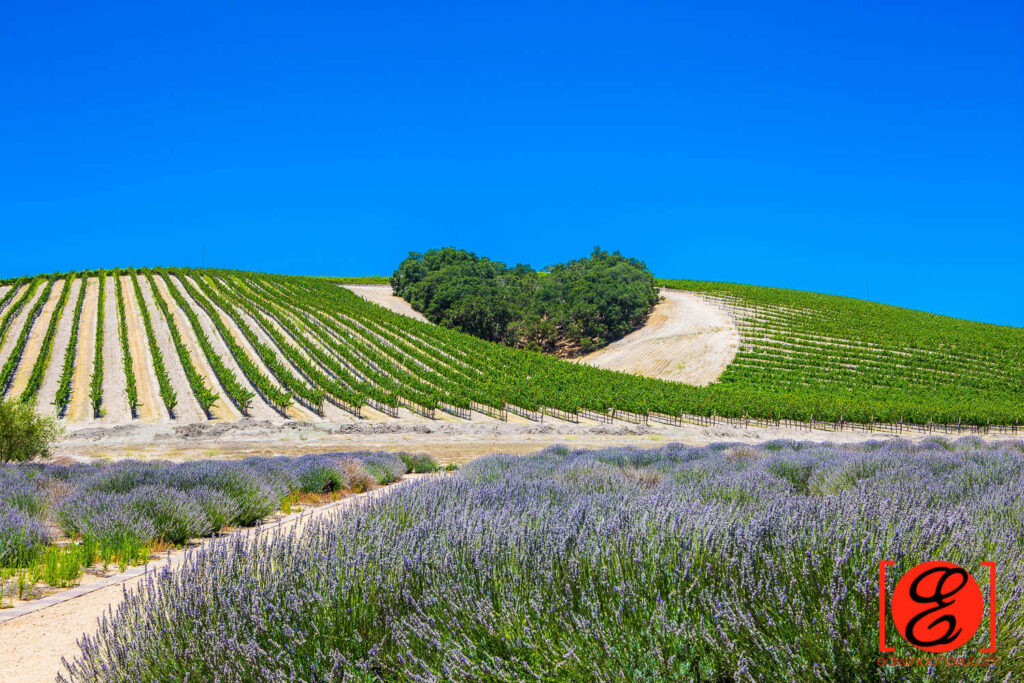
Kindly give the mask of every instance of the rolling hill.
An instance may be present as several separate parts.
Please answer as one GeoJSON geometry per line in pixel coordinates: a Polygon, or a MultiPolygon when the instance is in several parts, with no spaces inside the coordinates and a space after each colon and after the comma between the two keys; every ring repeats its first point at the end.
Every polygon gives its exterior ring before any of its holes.
{"type": "Polygon", "coordinates": [[[74,426],[171,421],[236,420],[246,416],[279,420],[390,420],[407,418],[506,419],[510,413],[528,419],[607,420],[672,419],[684,414],[804,420],[1024,425],[1024,330],[969,322],[852,299],[769,288],[679,280],[660,280],[660,286],[688,291],[728,312],[740,332],[740,350],[715,383],[700,387],[592,367],[493,344],[387,311],[338,286],[343,282],[380,282],[379,278],[322,278],[176,268],[171,269],[92,271],[19,278],[0,283],[0,392],[5,398],[30,402],[74,426]]]}

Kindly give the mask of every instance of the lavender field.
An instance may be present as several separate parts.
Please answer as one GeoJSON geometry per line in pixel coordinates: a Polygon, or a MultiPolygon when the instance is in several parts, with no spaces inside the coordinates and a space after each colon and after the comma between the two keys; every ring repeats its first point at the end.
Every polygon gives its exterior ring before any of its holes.
{"type": "Polygon", "coordinates": [[[374,486],[394,482],[408,471],[436,470],[436,463],[420,457],[382,453],[359,452],[288,457],[255,457],[234,461],[207,460],[181,463],[124,460],[114,463],[60,465],[41,463],[0,465],[0,607],[14,599],[29,599],[43,590],[73,586],[88,567],[100,571],[145,562],[155,547],[181,546],[193,539],[214,535],[227,527],[250,527],[273,514],[298,508],[302,494],[317,496],[365,491],[374,486]]]}
{"type": "MultiPolygon", "coordinates": [[[[850,447],[776,441],[756,448],[734,445],[581,451],[553,448],[531,457],[491,456],[475,461],[457,473],[424,478],[360,507],[321,517],[299,535],[235,535],[195,551],[180,571],[155,576],[88,640],[66,681],[542,681],[1015,680],[1024,674],[1020,660],[1024,509],[1024,443],[998,444],[966,439],[955,442],[873,442],[850,447]],[[976,572],[984,559],[999,565],[999,664],[986,668],[878,667],[878,561],[892,559],[891,580],[924,559],[948,560],[976,572]]],[[[902,642],[889,626],[898,655],[921,654],[902,642]]],[[[988,642],[984,628],[966,648],[973,655],[988,642]]]]}

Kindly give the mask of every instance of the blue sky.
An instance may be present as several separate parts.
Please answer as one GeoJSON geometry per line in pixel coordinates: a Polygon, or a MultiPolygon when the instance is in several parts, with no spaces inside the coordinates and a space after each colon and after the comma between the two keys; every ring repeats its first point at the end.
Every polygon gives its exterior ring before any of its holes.
{"type": "Polygon", "coordinates": [[[0,34],[0,276],[117,265],[200,265],[204,244],[210,265],[286,273],[388,274],[408,251],[443,245],[463,246],[494,258],[540,266],[584,255],[596,244],[642,258],[659,276],[747,282],[856,296],[973,319],[1024,326],[1024,9],[1019,2],[703,3],[263,3],[24,4],[8,6],[0,34]]]}

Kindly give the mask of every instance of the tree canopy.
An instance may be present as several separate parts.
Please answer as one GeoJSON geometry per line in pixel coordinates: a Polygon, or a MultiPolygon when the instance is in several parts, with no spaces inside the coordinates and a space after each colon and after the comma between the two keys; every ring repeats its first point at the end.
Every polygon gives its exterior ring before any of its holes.
{"type": "Polygon", "coordinates": [[[447,247],[409,255],[392,275],[391,282],[394,292],[433,322],[491,341],[570,357],[595,350],[641,326],[659,299],[653,276],[642,261],[594,248],[590,256],[550,267],[539,272],[526,265],[509,266],[462,249],[447,247]]]}

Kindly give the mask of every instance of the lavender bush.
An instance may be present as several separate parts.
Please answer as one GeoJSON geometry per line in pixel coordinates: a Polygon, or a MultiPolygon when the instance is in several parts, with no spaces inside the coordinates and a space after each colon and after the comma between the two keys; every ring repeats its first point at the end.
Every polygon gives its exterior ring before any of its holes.
{"type": "Polygon", "coordinates": [[[36,519],[16,508],[0,500],[0,567],[26,562],[34,553],[39,548],[49,542],[49,536],[42,524],[36,519]]]}
{"type": "MultiPolygon", "coordinates": [[[[389,483],[407,471],[398,456],[382,453],[355,452],[289,457],[255,457],[237,461],[198,461],[182,463],[125,460],[107,464],[54,465],[39,463],[0,465],[0,507],[4,509],[5,539],[0,541],[6,548],[29,547],[49,540],[45,533],[36,533],[46,521],[55,523],[66,535],[98,544],[100,555],[107,560],[125,555],[137,560],[145,558],[145,545],[158,538],[176,544],[214,533],[227,526],[252,526],[279,509],[284,497],[301,490],[319,491],[364,490],[372,483],[389,483]]],[[[0,555],[0,568],[26,556],[12,550],[0,555]]]]}
{"type": "MultiPolygon", "coordinates": [[[[700,448],[673,445],[653,450],[617,449],[589,452],[553,448],[532,457],[492,456],[475,461],[454,475],[420,480],[365,504],[312,522],[299,533],[230,536],[190,555],[181,570],[152,576],[82,648],[65,681],[333,681],[337,680],[524,681],[1018,680],[1024,673],[1018,654],[1022,638],[1024,445],[964,442],[876,442],[855,446],[776,442],[757,448],[729,444],[700,448]],[[894,560],[889,583],[922,560],[954,561],[980,576],[979,561],[999,563],[1000,663],[991,667],[878,667],[878,566],[880,559],[894,560]]],[[[890,642],[900,655],[922,654],[900,641],[890,623],[890,642]]],[[[968,646],[972,655],[988,643],[984,627],[968,646]]]]}

